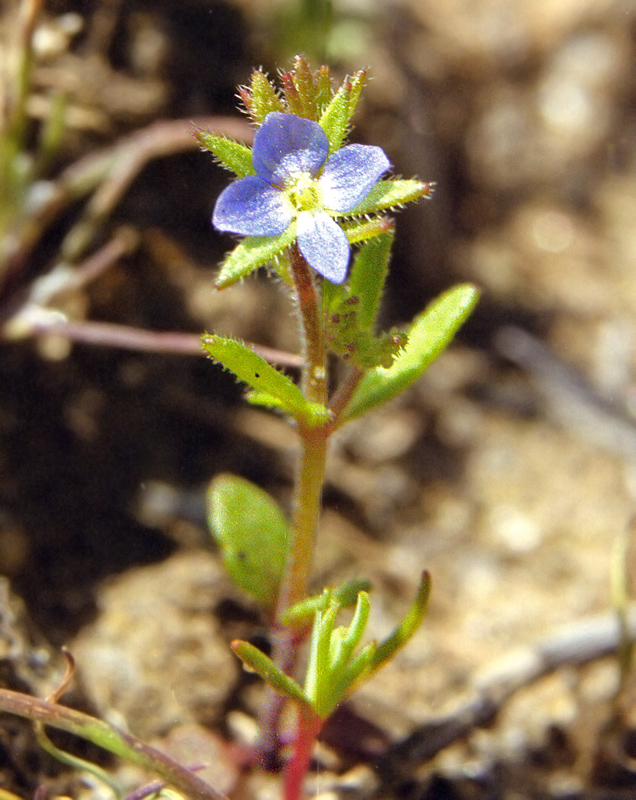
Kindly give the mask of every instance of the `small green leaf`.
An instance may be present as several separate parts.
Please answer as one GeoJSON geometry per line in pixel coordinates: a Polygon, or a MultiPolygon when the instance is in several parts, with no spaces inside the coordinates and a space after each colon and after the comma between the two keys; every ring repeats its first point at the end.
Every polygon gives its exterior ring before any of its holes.
{"type": "Polygon", "coordinates": [[[333,698],[338,698],[333,704],[333,708],[345,699],[354,689],[356,684],[361,683],[369,674],[372,670],[372,665],[376,648],[376,643],[372,641],[363,647],[346,666],[343,671],[334,677],[332,693],[333,698]]]}
{"type": "Polygon", "coordinates": [[[414,601],[406,615],[391,636],[378,646],[374,654],[370,667],[373,672],[393,657],[398,650],[402,648],[418,629],[424,615],[430,593],[430,577],[428,573],[424,572],[414,601]]]}
{"type": "Polygon", "coordinates": [[[240,178],[255,174],[252,161],[252,150],[243,144],[201,128],[195,128],[193,132],[196,139],[202,147],[212,153],[221,164],[240,178]]]}
{"type": "Polygon", "coordinates": [[[353,216],[379,212],[398,207],[421,198],[430,199],[434,191],[435,183],[425,183],[412,179],[386,179],[376,184],[371,191],[350,213],[353,216]]]}
{"type": "Polygon", "coordinates": [[[208,520],[210,530],[220,548],[225,568],[237,585],[254,595],[264,607],[271,607],[276,600],[287,556],[289,527],[287,519],[278,505],[269,494],[259,487],[240,477],[228,474],[221,474],[212,481],[207,492],[208,520]]]}
{"type": "Polygon", "coordinates": [[[277,236],[257,237],[247,237],[237,245],[235,249],[228,254],[221,266],[221,270],[216,280],[215,285],[217,289],[226,288],[242,279],[260,267],[269,263],[293,243],[296,238],[296,224],[292,223],[284,233],[277,236]]]}
{"type": "Polygon", "coordinates": [[[307,706],[311,705],[299,684],[280,670],[268,656],[249,643],[241,640],[234,640],[231,645],[233,651],[246,665],[256,673],[277,692],[307,706]]]}
{"type": "Polygon", "coordinates": [[[282,618],[283,625],[290,627],[297,627],[315,615],[316,611],[323,611],[326,607],[329,597],[342,608],[354,605],[360,592],[369,592],[371,587],[369,581],[358,579],[353,579],[329,590],[328,594],[324,592],[306,599],[287,609],[282,618]]]}
{"type": "Polygon", "coordinates": [[[450,342],[456,332],[471,312],[478,300],[478,290],[468,283],[454,287],[436,299],[414,321],[408,332],[408,340],[406,346],[398,354],[389,368],[379,367],[370,370],[366,373],[341,418],[339,422],[355,418],[397,395],[419,378],[430,364],[450,342]]]}
{"type": "Polygon", "coordinates": [[[326,718],[331,713],[330,700],[330,686],[332,679],[330,668],[330,645],[333,628],[339,609],[337,603],[330,602],[329,606],[323,611],[316,612],[311,638],[309,658],[304,687],[305,694],[309,699],[313,708],[322,719],[326,718]]]}
{"type": "Polygon", "coordinates": [[[352,265],[348,287],[348,295],[359,297],[360,301],[357,311],[357,317],[359,328],[371,330],[377,317],[385,281],[388,273],[388,267],[394,236],[394,228],[363,244],[357,254],[352,265]]]}
{"type": "Polygon", "coordinates": [[[257,393],[271,398],[270,404],[282,409],[297,420],[311,427],[329,420],[329,411],[319,404],[308,402],[296,384],[239,340],[215,334],[205,334],[202,338],[202,346],[211,358],[235,374],[239,379],[253,388],[257,393]]]}
{"type": "Polygon", "coordinates": [[[351,77],[346,79],[325,109],[321,116],[319,123],[325,132],[330,144],[329,152],[333,153],[341,147],[349,129],[350,123],[366,79],[366,71],[362,70],[351,77]]]}
{"type": "Polygon", "coordinates": [[[370,612],[370,603],[368,594],[365,592],[360,592],[358,598],[353,618],[349,626],[342,631],[342,636],[339,642],[334,643],[336,646],[332,649],[330,669],[333,674],[336,675],[342,672],[352,656],[353,652],[360,642],[365,630],[368,620],[370,612]]]}

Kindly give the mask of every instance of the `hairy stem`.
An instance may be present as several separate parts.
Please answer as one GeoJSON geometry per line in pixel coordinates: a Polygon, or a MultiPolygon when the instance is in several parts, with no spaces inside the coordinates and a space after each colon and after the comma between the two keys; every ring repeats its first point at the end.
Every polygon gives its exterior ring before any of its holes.
{"type": "MultiPolygon", "coordinates": [[[[287,609],[307,596],[314,556],[316,532],[320,511],[329,430],[327,426],[313,427],[299,427],[301,453],[294,494],[294,502],[287,564],[279,594],[276,611],[276,628],[272,657],[277,666],[288,674],[293,673],[297,658],[297,651],[304,638],[304,632],[285,628],[279,620],[287,609]]],[[[290,250],[290,264],[299,318],[303,362],[301,384],[303,392],[309,401],[325,404],[327,396],[326,356],[320,302],[312,271],[295,244],[290,250]]],[[[268,689],[261,719],[261,733],[260,754],[265,764],[274,764],[278,745],[278,731],[283,699],[268,689]]]]}
{"type": "MultiPolygon", "coordinates": [[[[306,597],[313,561],[316,531],[320,510],[321,495],[325,466],[328,433],[325,427],[299,427],[301,449],[300,464],[295,486],[294,505],[287,567],[278,599],[277,621],[288,608],[306,597]]],[[[291,267],[300,319],[303,363],[301,384],[305,397],[310,401],[325,404],[327,391],[326,356],[319,298],[311,270],[295,244],[291,249],[291,267]]]]}

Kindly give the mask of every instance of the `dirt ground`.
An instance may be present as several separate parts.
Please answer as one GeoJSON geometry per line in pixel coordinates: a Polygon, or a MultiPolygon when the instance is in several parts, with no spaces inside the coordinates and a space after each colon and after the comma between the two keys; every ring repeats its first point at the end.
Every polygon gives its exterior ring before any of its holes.
{"type": "MultiPolygon", "coordinates": [[[[394,0],[391,4],[334,0],[334,19],[326,45],[336,76],[368,66],[370,80],[354,137],[384,147],[397,174],[437,181],[436,198],[401,213],[384,315],[387,326],[407,321],[440,291],[458,281],[474,281],[483,292],[479,307],[448,352],[404,396],[340,432],[330,455],[315,585],[356,576],[373,581],[371,635],[388,634],[413,595],[422,569],[432,573],[433,593],[425,623],[412,642],[358,694],[326,733],[309,786],[312,794],[433,800],[509,798],[630,798],[636,796],[636,688],[624,645],[620,661],[615,606],[634,586],[634,512],[636,493],[636,5],[630,0],[394,0]]],[[[39,21],[29,115],[29,148],[58,91],[66,94],[68,130],[46,173],[54,181],[73,164],[127,141],[147,155],[110,207],[94,205],[85,247],[68,240],[95,194],[72,196],[43,224],[22,265],[0,289],[0,676],[4,686],[44,696],[59,677],[63,644],[78,660],[78,685],[64,701],[92,710],[192,762],[211,763],[210,782],[235,797],[279,797],[279,776],[239,776],[235,754],[253,735],[262,687],[240,670],[227,645],[237,635],[266,643],[258,611],[224,577],[205,526],[205,487],[214,475],[228,470],[256,482],[288,504],[295,460],[295,435],[279,417],[245,406],[233,379],[199,356],[114,346],[109,328],[95,328],[94,343],[71,342],[59,333],[14,339],[11,317],[57,264],[68,263],[85,277],[49,302],[86,332],[85,322],[195,335],[213,329],[282,350],[298,350],[293,319],[281,289],[260,275],[219,294],[211,287],[216,268],[232,242],[210,227],[210,209],[228,177],[183,137],[189,120],[210,118],[250,135],[235,106],[235,89],[260,64],[272,74],[302,48],[314,61],[321,44],[301,15],[302,2],[192,0],[72,2],[48,0],[39,21]],[[155,122],[185,120],[173,142],[167,128],[146,133],[155,122]],[[94,269],[89,259],[113,244],[116,254],[94,269]]],[[[0,787],[29,798],[40,784],[77,798],[107,796],[91,779],[63,771],[35,746],[29,726],[3,716],[0,728],[0,787]]],[[[12,2],[0,13],[2,45],[7,53],[20,3],[12,2]]],[[[130,792],[145,779],[133,770],[110,765],[130,792]]],[[[114,167],[92,186],[113,185],[114,167]]]]}

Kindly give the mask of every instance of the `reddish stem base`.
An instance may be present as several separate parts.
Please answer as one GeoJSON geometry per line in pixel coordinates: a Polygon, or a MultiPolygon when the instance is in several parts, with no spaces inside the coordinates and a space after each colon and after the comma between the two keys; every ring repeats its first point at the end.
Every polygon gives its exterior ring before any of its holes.
{"type": "Polygon", "coordinates": [[[301,800],[303,784],[309,765],[314,744],[323,725],[323,720],[314,713],[311,709],[301,708],[299,714],[297,734],[294,745],[295,749],[292,757],[286,765],[284,781],[284,800],[301,800]]]}

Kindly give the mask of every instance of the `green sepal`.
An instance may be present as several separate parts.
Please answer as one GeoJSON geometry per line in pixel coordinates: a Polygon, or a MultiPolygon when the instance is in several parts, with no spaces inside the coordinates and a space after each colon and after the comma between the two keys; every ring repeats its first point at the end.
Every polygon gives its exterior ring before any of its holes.
{"type": "MultiPolygon", "coordinates": [[[[329,410],[323,405],[319,403],[306,401],[304,408],[305,422],[309,427],[315,427],[329,422],[331,417],[329,410]]],[[[281,402],[279,398],[267,393],[254,391],[250,391],[245,394],[245,399],[252,405],[278,410],[287,411],[287,407],[281,402]]]]}
{"type": "Polygon", "coordinates": [[[247,237],[240,242],[225,258],[215,282],[216,289],[227,288],[247,276],[260,267],[269,263],[279,255],[296,240],[296,225],[294,221],[285,232],[277,236],[247,237]]]}
{"type": "Polygon", "coordinates": [[[369,581],[360,579],[352,579],[325,592],[308,598],[287,609],[280,620],[285,627],[299,627],[304,624],[319,611],[324,611],[329,602],[335,602],[342,608],[354,605],[360,592],[370,592],[371,585],[369,581]]]}
{"type": "Polygon", "coordinates": [[[235,376],[258,392],[270,396],[277,407],[283,410],[300,422],[311,427],[329,419],[329,411],[318,404],[307,401],[298,386],[284,374],[280,372],[263,358],[239,340],[215,334],[205,334],[202,338],[202,345],[209,357],[231,371],[235,376]]]}
{"type": "Polygon", "coordinates": [[[298,98],[300,102],[300,116],[317,122],[319,116],[318,111],[317,97],[316,76],[303,56],[295,56],[291,73],[291,78],[296,89],[298,98]]]}
{"type": "Polygon", "coordinates": [[[241,477],[229,474],[220,474],[210,483],[207,493],[207,514],[210,531],[219,546],[225,568],[237,585],[254,596],[264,607],[270,608],[276,600],[287,557],[289,525],[284,513],[272,497],[261,488],[241,477]]]}
{"type": "Polygon", "coordinates": [[[357,417],[394,397],[418,379],[432,362],[450,342],[456,332],[474,308],[478,298],[478,290],[470,284],[464,284],[452,288],[433,301],[414,321],[407,333],[408,341],[389,368],[377,367],[366,373],[339,421],[343,422],[357,417]]]}
{"type": "Polygon", "coordinates": [[[320,118],[319,123],[325,132],[330,143],[329,154],[333,153],[341,147],[347,135],[352,117],[354,113],[363,87],[366,80],[366,71],[362,70],[354,74],[351,78],[347,78],[323,112],[320,118]]]}
{"type": "Polygon", "coordinates": [[[201,128],[195,128],[192,133],[203,149],[212,153],[220,164],[240,178],[255,174],[252,159],[252,150],[247,146],[233,140],[201,128]]]}
{"type": "Polygon", "coordinates": [[[355,207],[349,213],[353,216],[375,213],[399,207],[405,204],[422,198],[429,199],[433,196],[435,184],[421,182],[414,179],[387,179],[377,183],[366,197],[355,207]]]}
{"type": "Polygon", "coordinates": [[[365,371],[380,366],[389,369],[400,352],[407,345],[408,336],[394,328],[377,336],[368,329],[360,325],[358,317],[358,309],[360,305],[360,297],[353,295],[342,302],[325,320],[325,340],[330,351],[365,371]]]}
{"type": "Polygon", "coordinates": [[[246,91],[241,92],[241,96],[250,116],[252,120],[258,124],[262,124],[267,114],[274,111],[283,112],[286,110],[282,101],[268,77],[260,70],[253,70],[250,86],[246,91]]]}
{"type": "Polygon", "coordinates": [[[415,599],[406,615],[392,634],[376,648],[370,666],[370,671],[375,671],[394,656],[398,650],[403,647],[418,629],[425,613],[430,592],[431,584],[429,572],[423,572],[415,599]]]}
{"type": "Polygon", "coordinates": [[[347,298],[347,283],[335,284],[324,278],[321,283],[321,289],[323,313],[325,317],[334,312],[339,305],[347,298]]]}
{"type": "Polygon", "coordinates": [[[340,286],[337,290],[329,289],[324,299],[326,341],[331,352],[365,370],[379,366],[389,368],[398,354],[406,345],[407,335],[394,329],[377,336],[372,332],[378,311],[387,274],[394,232],[392,228],[367,241],[359,250],[353,262],[348,283],[340,286]]]}
{"type": "Polygon", "coordinates": [[[280,694],[298,702],[306,706],[310,706],[308,699],[299,684],[280,670],[267,655],[251,644],[241,640],[236,640],[231,643],[231,648],[247,667],[256,673],[269,685],[280,694]]]}
{"type": "Polygon", "coordinates": [[[350,244],[355,244],[366,241],[393,229],[394,225],[393,220],[387,217],[381,218],[356,220],[340,223],[340,226],[344,231],[350,244]]]}
{"type": "Polygon", "coordinates": [[[333,95],[329,66],[323,65],[317,70],[316,77],[316,99],[319,113],[321,116],[328,105],[333,95]]]}

